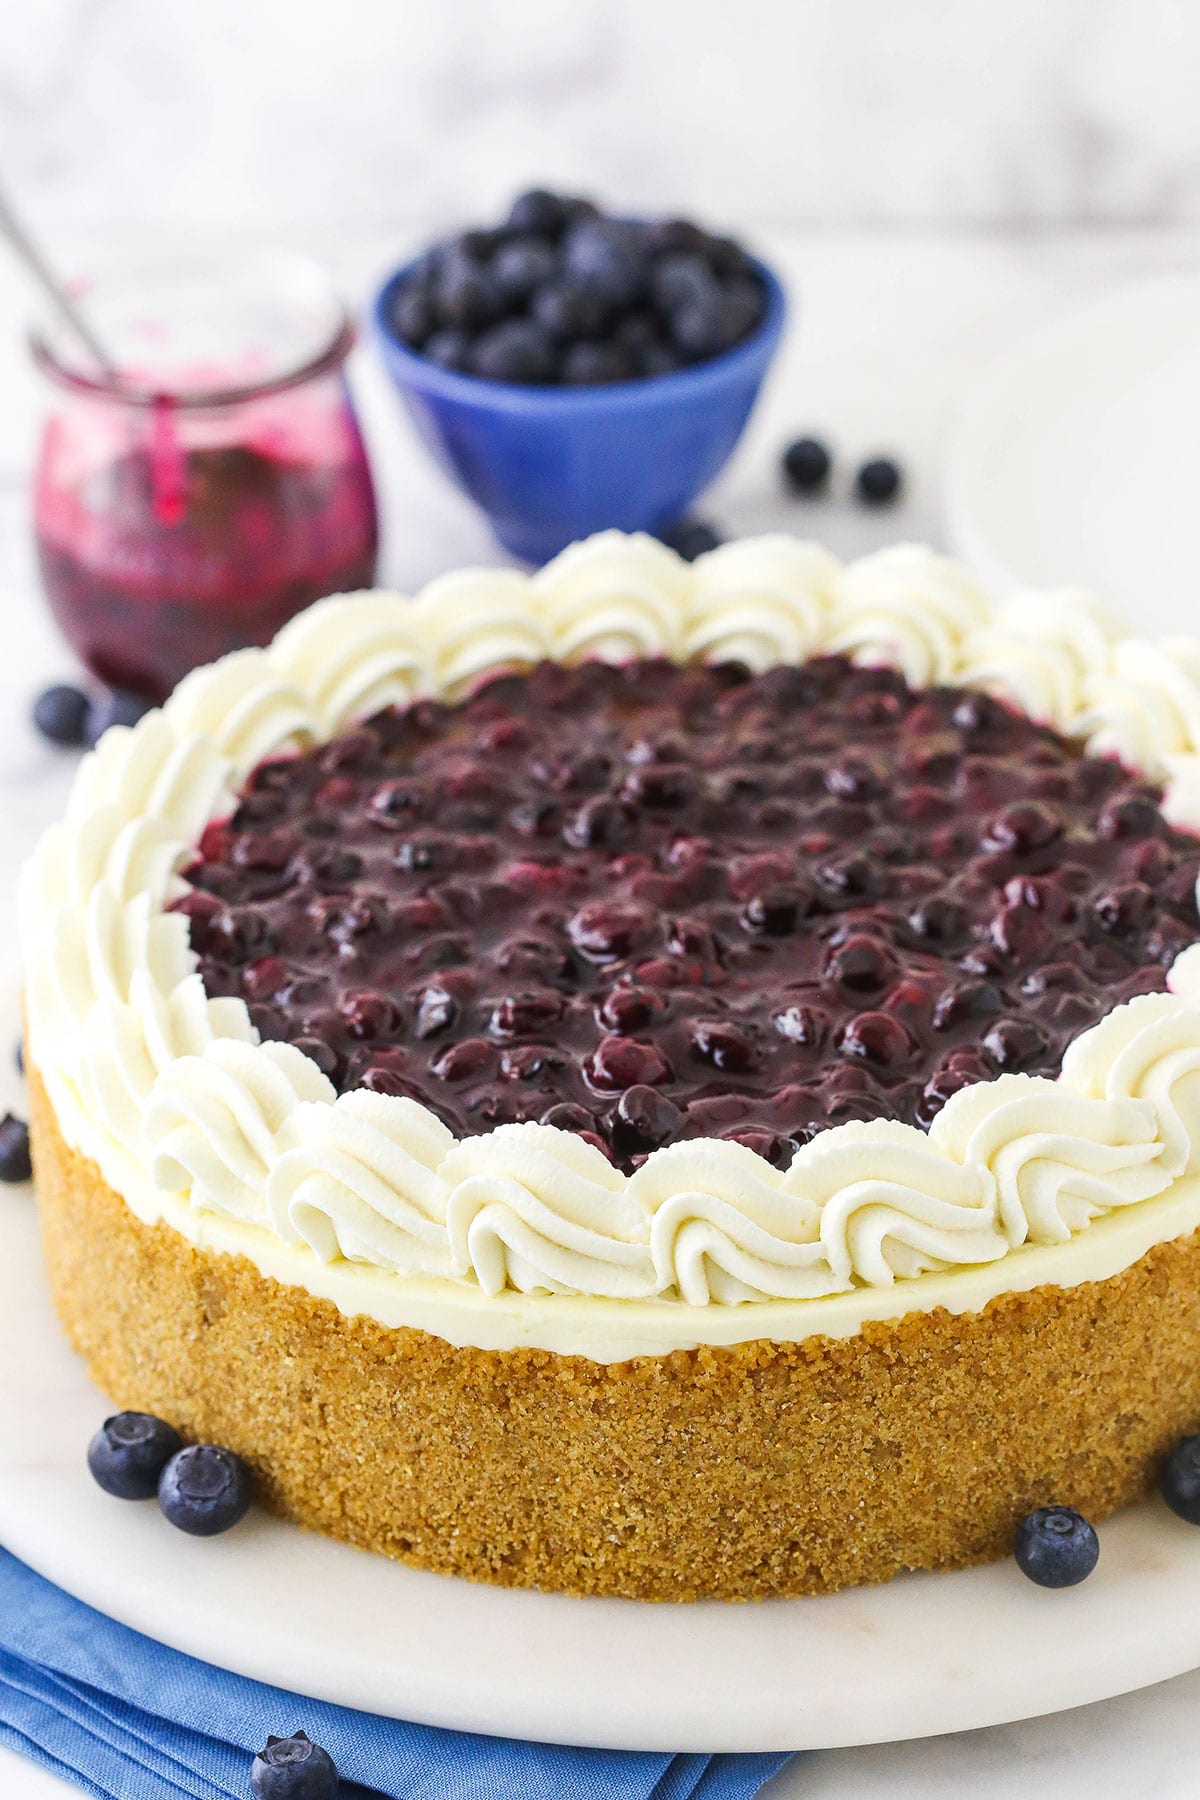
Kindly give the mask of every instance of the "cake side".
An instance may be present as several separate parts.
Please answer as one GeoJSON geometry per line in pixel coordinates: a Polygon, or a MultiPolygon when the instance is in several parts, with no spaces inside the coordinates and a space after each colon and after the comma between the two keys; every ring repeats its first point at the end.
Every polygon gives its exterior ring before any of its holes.
{"type": "Polygon", "coordinates": [[[1166,1448],[1200,1418],[1200,1233],[1160,1244],[1109,1280],[1002,1295],[978,1313],[921,1312],[866,1325],[853,1337],[701,1348],[614,1364],[529,1349],[485,1352],[343,1314],[330,1302],[262,1276],[247,1259],[197,1248],[166,1224],[146,1225],[64,1139],[42,1083],[31,1067],[31,1125],[46,1256],[55,1303],[72,1342],[115,1402],[171,1418],[189,1437],[222,1441],[248,1458],[267,1504],[297,1523],[421,1567],[506,1585],[667,1600],[795,1595],[888,1578],[903,1569],[964,1566],[1006,1554],[1017,1519],[1051,1499],[1099,1520],[1146,1489],[1166,1448]]]}

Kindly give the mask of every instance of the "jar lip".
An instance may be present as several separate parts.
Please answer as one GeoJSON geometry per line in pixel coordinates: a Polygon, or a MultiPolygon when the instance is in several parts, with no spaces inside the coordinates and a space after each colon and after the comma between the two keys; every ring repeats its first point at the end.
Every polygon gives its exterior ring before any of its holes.
{"type": "Polygon", "coordinates": [[[133,292],[163,280],[210,282],[237,267],[260,274],[264,282],[297,276],[311,288],[319,282],[329,317],[315,348],[265,374],[203,386],[187,386],[167,380],[133,380],[72,362],[55,350],[53,328],[36,324],[28,332],[29,351],[36,368],[57,386],[74,393],[136,408],[152,408],[169,402],[172,407],[188,411],[222,408],[270,396],[303,384],[342,365],[356,342],[357,332],[348,309],[317,264],[296,253],[263,252],[238,264],[217,259],[193,261],[152,261],[115,264],[103,279],[133,292]]]}

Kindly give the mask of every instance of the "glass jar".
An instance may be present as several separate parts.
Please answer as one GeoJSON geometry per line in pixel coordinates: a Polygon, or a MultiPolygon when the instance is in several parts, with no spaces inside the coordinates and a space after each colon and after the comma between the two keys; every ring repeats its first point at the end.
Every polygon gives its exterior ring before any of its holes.
{"type": "Polygon", "coordinates": [[[205,267],[142,268],[96,282],[85,295],[89,316],[117,371],[101,375],[63,328],[47,326],[32,336],[33,356],[53,387],[34,482],[34,528],[43,586],[58,624],[87,667],[104,683],[161,701],[188,670],[241,646],[266,644],[288,619],[322,595],[372,585],[377,559],[377,511],[369,466],[342,370],[355,333],[321,272],[299,257],[267,254],[205,267]]]}

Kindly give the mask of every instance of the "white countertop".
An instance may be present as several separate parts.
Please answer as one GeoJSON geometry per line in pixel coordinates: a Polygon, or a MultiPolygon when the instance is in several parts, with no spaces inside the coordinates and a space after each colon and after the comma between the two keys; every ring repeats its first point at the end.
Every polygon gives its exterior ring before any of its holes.
{"type": "MultiPolygon", "coordinates": [[[[763,239],[764,248],[789,279],[796,305],[790,342],[738,456],[701,510],[731,534],[781,528],[819,537],[845,555],[905,536],[941,541],[938,463],[950,419],[974,373],[1026,327],[1118,281],[1200,265],[1200,231],[1107,231],[991,236],[825,232],[763,239]],[[790,436],[816,430],[844,454],[847,480],[857,458],[878,449],[898,454],[909,478],[903,505],[870,514],[836,498],[816,504],[786,500],[777,479],[776,451],[790,436]]],[[[1169,1800],[1195,1794],[1200,1750],[1199,1672],[1142,1693],[1049,1719],[936,1740],[812,1755],[799,1760],[770,1788],[775,1800],[884,1800],[961,1794],[992,1800],[1052,1792],[1060,1800],[1099,1792],[1169,1800]]],[[[28,539],[26,481],[40,399],[19,344],[26,295],[5,269],[0,272],[0,590],[4,594],[5,654],[0,660],[0,828],[8,854],[0,882],[0,942],[12,936],[15,874],[40,829],[62,806],[74,759],[39,743],[28,724],[28,702],[42,684],[72,675],[71,658],[57,638],[37,594],[28,539]]],[[[450,565],[501,560],[477,515],[437,474],[420,451],[366,352],[360,352],[356,380],[384,501],[385,535],[381,581],[406,590],[450,565]]],[[[332,265],[349,293],[364,294],[371,279],[406,247],[375,232],[330,245],[302,244],[332,265]]],[[[0,1750],[0,1791],[7,1800],[49,1800],[64,1793],[63,1785],[0,1750]]]]}

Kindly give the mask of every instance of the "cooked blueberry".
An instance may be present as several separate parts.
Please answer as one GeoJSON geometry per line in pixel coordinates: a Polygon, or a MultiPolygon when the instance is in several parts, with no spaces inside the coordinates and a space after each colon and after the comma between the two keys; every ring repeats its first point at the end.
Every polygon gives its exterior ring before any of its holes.
{"type": "Polygon", "coordinates": [[[1026,1069],[1046,1053],[1047,1041],[1044,1031],[1033,1021],[1020,1019],[1000,1019],[987,1030],[982,1039],[983,1047],[994,1059],[1001,1070],[1008,1071],[1026,1069]]]}
{"type": "Polygon", "coordinates": [[[887,985],[894,971],[894,959],[888,950],[876,940],[868,936],[858,934],[850,937],[834,951],[829,960],[829,972],[833,980],[852,993],[868,993],[880,991],[887,985]]]}
{"type": "Polygon", "coordinates": [[[626,1158],[650,1151],[668,1142],[678,1134],[683,1118],[681,1110],[653,1087],[636,1085],[626,1089],[621,1095],[614,1110],[611,1125],[612,1143],[619,1157],[626,1158]]]}
{"type": "Polygon", "coordinates": [[[391,320],[393,328],[402,341],[415,348],[420,348],[433,332],[436,322],[433,303],[428,292],[416,284],[407,283],[398,290],[392,305],[391,320]]]}
{"type": "Polygon", "coordinates": [[[496,1005],[491,1015],[490,1028],[495,1036],[505,1039],[523,1036],[539,1035],[555,1024],[564,1012],[564,1002],[561,995],[551,990],[541,990],[503,997],[496,1005]]]}
{"type": "Polygon", "coordinates": [[[519,232],[555,236],[566,226],[574,210],[572,202],[559,195],[544,189],[532,189],[523,193],[512,202],[507,221],[508,225],[519,232]]]}
{"type": "Polygon", "coordinates": [[[1181,1518],[1191,1524],[1200,1524],[1200,1435],[1182,1437],[1172,1449],[1164,1462],[1160,1477],[1160,1490],[1168,1506],[1181,1518]]]}
{"type": "Polygon", "coordinates": [[[534,294],[530,306],[532,317],[553,338],[560,341],[591,340],[599,336],[609,316],[609,308],[600,296],[579,283],[563,280],[543,288],[534,294]]]}
{"type": "Polygon", "coordinates": [[[0,1121],[0,1182],[11,1184],[23,1183],[30,1180],[32,1175],[29,1132],[27,1123],[8,1112],[0,1121]]]}
{"type": "Polygon", "coordinates": [[[832,467],[832,458],[824,443],[814,437],[801,437],[788,444],[782,456],[782,466],[787,483],[796,492],[810,494],[818,492],[827,485],[832,467]]]}
{"type": "Polygon", "coordinates": [[[666,528],[660,533],[661,541],[674,551],[686,561],[691,562],[719,547],[723,540],[716,528],[706,521],[685,518],[666,528]]]}
{"type": "Polygon", "coordinates": [[[244,1461],[232,1451],[216,1445],[196,1444],[177,1451],[162,1468],[157,1490],[160,1509],[171,1524],[188,1534],[203,1537],[217,1535],[237,1524],[249,1509],[252,1497],[250,1473],[244,1461]]]}
{"type": "Polygon", "coordinates": [[[1078,1584],[1093,1572],[1099,1559],[1099,1542],[1093,1526],[1074,1508],[1056,1505],[1036,1509],[1020,1521],[1014,1539],[1014,1557],[1021,1572],[1037,1585],[1048,1588],[1064,1588],[1078,1584]]]}
{"type": "Polygon", "coordinates": [[[1052,843],[1062,834],[1061,820],[1045,806],[1036,802],[1013,802],[1001,810],[989,822],[982,840],[983,846],[987,851],[1027,855],[1052,843]]]}
{"type": "Polygon", "coordinates": [[[508,304],[514,307],[521,305],[542,285],[552,280],[557,271],[558,261],[556,253],[545,239],[536,237],[521,237],[503,245],[496,253],[490,265],[492,276],[499,286],[508,304]]]}
{"type": "Polygon", "coordinates": [[[818,1009],[809,1005],[794,1004],[788,1006],[775,1014],[772,1023],[777,1033],[787,1041],[808,1047],[814,1047],[821,1042],[828,1028],[828,1017],[818,1009]]]}
{"type": "Polygon", "coordinates": [[[44,690],[35,700],[33,708],[33,722],[39,733],[49,741],[64,747],[77,747],[84,743],[87,729],[89,706],[88,696],[75,686],[60,684],[44,690]]]}
{"type": "Polygon", "coordinates": [[[841,1035],[838,1046],[842,1055],[869,1063],[882,1070],[890,1070],[909,1060],[915,1049],[915,1040],[902,1022],[889,1012],[868,1011],[856,1015],[849,1020],[841,1035]]]}
{"type": "Polygon", "coordinates": [[[855,479],[855,490],[862,503],[872,506],[889,504],[897,498],[901,490],[902,480],[900,468],[893,459],[885,457],[874,457],[864,462],[857,472],[855,479]]]}
{"type": "Polygon", "coordinates": [[[672,1071],[662,1052],[656,1045],[642,1043],[622,1036],[606,1036],[600,1040],[587,1065],[587,1072],[592,1083],[600,1090],[618,1092],[640,1085],[660,1087],[672,1079],[672,1071]]]}
{"type": "Polygon", "coordinates": [[[163,1420],[144,1412],[126,1411],[109,1417],[95,1433],[88,1446],[87,1463],[93,1478],[104,1491],[118,1498],[130,1500],[149,1500],[156,1494],[160,1475],[168,1460],[183,1447],[179,1432],[163,1420]]]}
{"type": "Polygon", "coordinates": [[[421,995],[413,1021],[413,1034],[420,1040],[428,1039],[447,1029],[456,1019],[459,1005],[453,996],[442,987],[432,986],[425,989],[421,995]]]}
{"type": "Polygon", "coordinates": [[[84,734],[85,743],[93,746],[112,726],[135,726],[150,708],[150,703],[144,696],[120,689],[110,689],[89,702],[84,734]]]}
{"type": "Polygon", "coordinates": [[[1097,896],[1092,905],[1093,915],[1101,929],[1119,940],[1131,937],[1143,928],[1154,905],[1154,895],[1149,887],[1140,881],[1107,888],[1097,896]]]}
{"type": "Polygon", "coordinates": [[[636,227],[614,220],[588,220],[569,228],[563,242],[563,262],[568,273],[613,306],[626,306],[638,298],[644,289],[649,268],[649,259],[644,237],[636,227]]]}
{"type": "Polygon", "coordinates": [[[540,384],[550,381],[556,367],[553,341],[548,332],[533,319],[510,319],[493,326],[476,340],[471,357],[473,373],[486,379],[519,384],[540,384]]]}
{"type": "Polygon", "coordinates": [[[251,1769],[250,1784],[253,1800],[336,1800],[339,1787],[338,1773],[332,1758],[321,1746],[311,1742],[302,1730],[286,1738],[268,1736],[265,1747],[255,1755],[251,1769]]]}
{"type": "Polygon", "coordinates": [[[689,1029],[693,1051],[700,1058],[722,1071],[743,1072],[751,1069],[757,1060],[757,1052],[753,1041],[746,1031],[729,1020],[695,1020],[689,1029]]]}
{"type": "Polygon", "coordinates": [[[609,963],[628,957],[638,943],[643,940],[648,928],[647,915],[642,908],[606,903],[593,903],[582,908],[567,922],[570,940],[580,954],[595,962],[609,963]]]}
{"type": "Polygon", "coordinates": [[[796,886],[781,883],[766,888],[751,896],[742,911],[741,920],[746,929],[774,936],[785,936],[794,931],[806,908],[806,898],[796,886]]]}

